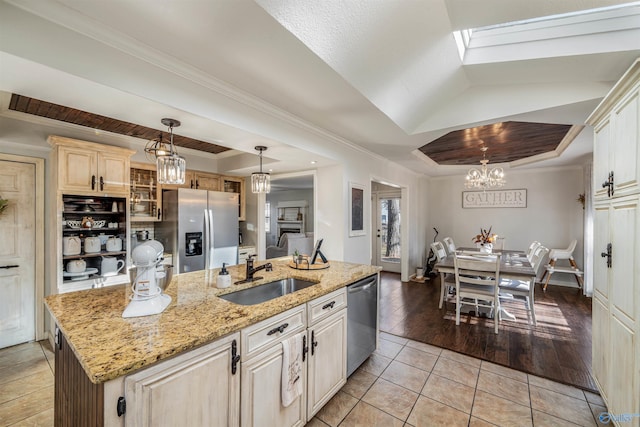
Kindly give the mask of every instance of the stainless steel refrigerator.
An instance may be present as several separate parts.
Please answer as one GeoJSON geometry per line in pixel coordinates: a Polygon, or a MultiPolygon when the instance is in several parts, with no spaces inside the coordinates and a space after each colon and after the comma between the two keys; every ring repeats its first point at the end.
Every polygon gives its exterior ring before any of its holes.
{"type": "Polygon", "coordinates": [[[165,251],[172,253],[174,272],[182,273],[221,267],[223,263],[234,265],[238,263],[238,242],[239,234],[238,211],[238,193],[233,193],[191,189],[163,190],[162,200],[163,212],[163,220],[156,228],[156,239],[165,246],[165,251]]]}

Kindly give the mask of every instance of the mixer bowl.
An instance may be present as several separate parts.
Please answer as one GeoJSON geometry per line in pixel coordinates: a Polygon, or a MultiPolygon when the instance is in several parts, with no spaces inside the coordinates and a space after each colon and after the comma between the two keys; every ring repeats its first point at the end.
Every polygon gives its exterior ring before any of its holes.
{"type": "MultiPolygon", "coordinates": [[[[164,277],[157,277],[157,283],[163,292],[168,286],[171,282],[173,275],[174,266],[172,265],[162,264],[156,268],[159,273],[164,273],[164,277]]],[[[132,266],[129,270],[129,275],[131,283],[134,282],[137,275],[137,268],[132,266]]]]}

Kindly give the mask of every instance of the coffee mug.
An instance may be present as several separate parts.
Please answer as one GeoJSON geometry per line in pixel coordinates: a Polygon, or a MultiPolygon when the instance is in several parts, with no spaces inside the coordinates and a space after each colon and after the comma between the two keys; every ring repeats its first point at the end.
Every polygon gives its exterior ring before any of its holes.
{"type": "Polygon", "coordinates": [[[125,264],[125,260],[119,260],[114,257],[102,257],[100,274],[103,276],[108,276],[115,275],[121,271],[125,264]]]}

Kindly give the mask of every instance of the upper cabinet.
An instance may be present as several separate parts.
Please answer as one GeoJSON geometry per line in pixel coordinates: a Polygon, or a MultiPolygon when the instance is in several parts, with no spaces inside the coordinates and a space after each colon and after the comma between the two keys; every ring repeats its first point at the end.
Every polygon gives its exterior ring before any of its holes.
{"type": "Polygon", "coordinates": [[[601,199],[638,193],[640,186],[640,128],[639,124],[640,116],[640,59],[636,62],[613,88],[587,120],[587,124],[593,125],[595,130],[594,139],[594,170],[595,197],[601,199]],[[615,150],[611,147],[615,142],[615,150]]]}
{"type": "Polygon", "coordinates": [[[54,161],[57,165],[57,191],[76,194],[108,196],[129,196],[129,177],[130,157],[134,152],[133,150],[56,136],[52,136],[47,140],[54,148],[54,161]]]}
{"type": "Polygon", "coordinates": [[[195,171],[194,176],[195,186],[191,188],[200,189],[214,191],[221,191],[221,176],[216,174],[195,171]]]}
{"type": "Polygon", "coordinates": [[[162,217],[162,186],[158,185],[156,168],[156,164],[138,163],[132,162],[130,172],[130,222],[148,222],[161,221],[162,217]]]}
{"type": "Polygon", "coordinates": [[[223,184],[222,191],[235,193],[239,193],[238,204],[239,220],[242,221],[246,220],[245,207],[245,179],[242,177],[238,177],[222,176],[223,184]]]}

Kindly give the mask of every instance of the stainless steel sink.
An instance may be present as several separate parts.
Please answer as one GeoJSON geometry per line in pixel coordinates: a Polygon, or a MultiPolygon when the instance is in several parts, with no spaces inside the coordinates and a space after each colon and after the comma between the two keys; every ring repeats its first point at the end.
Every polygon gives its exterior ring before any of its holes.
{"type": "Polygon", "coordinates": [[[287,278],[254,287],[219,296],[221,298],[234,303],[242,305],[252,305],[261,303],[312,286],[318,283],[294,278],[287,278]]]}

